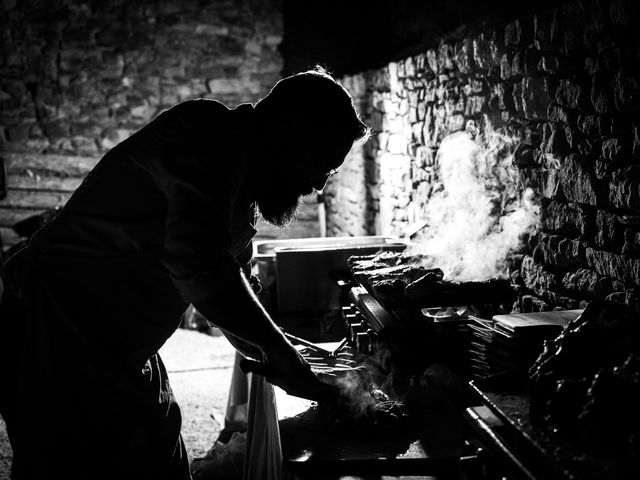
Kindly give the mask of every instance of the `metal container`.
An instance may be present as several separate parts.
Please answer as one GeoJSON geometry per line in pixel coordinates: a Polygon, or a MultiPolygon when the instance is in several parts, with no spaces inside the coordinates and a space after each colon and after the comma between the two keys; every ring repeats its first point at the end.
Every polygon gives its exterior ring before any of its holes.
{"type": "Polygon", "coordinates": [[[258,241],[254,243],[254,258],[257,262],[259,276],[263,286],[263,303],[272,310],[280,313],[314,311],[326,311],[340,308],[340,289],[338,285],[338,279],[349,277],[347,260],[350,256],[372,254],[384,250],[403,251],[408,244],[397,237],[387,236],[358,236],[356,237],[328,237],[258,241]]]}

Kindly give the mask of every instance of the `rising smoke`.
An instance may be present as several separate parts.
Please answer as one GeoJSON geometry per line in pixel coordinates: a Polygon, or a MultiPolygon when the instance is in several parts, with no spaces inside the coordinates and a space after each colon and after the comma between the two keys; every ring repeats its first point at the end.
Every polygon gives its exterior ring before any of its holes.
{"type": "Polygon", "coordinates": [[[538,207],[534,202],[533,192],[528,188],[522,195],[518,188],[517,171],[512,161],[513,140],[496,132],[488,130],[480,137],[467,132],[458,132],[448,136],[443,140],[437,154],[441,187],[437,189],[430,199],[426,209],[427,227],[416,241],[410,253],[427,255],[429,265],[441,268],[445,274],[445,279],[452,281],[481,280],[507,274],[506,260],[509,254],[519,247],[523,233],[531,230],[538,222],[538,207]]]}

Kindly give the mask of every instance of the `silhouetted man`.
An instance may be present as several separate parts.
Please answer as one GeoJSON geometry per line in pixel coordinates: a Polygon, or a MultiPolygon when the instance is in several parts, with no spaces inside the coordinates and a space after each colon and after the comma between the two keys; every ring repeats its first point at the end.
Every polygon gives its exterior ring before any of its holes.
{"type": "Polygon", "coordinates": [[[0,412],[5,420],[14,451],[13,478],[189,479],[188,459],[180,435],[180,413],[169,386],[167,375],[157,351],[178,326],[189,303],[225,333],[240,352],[262,356],[279,374],[270,380],[291,394],[303,396],[318,385],[318,379],[268,315],[250,289],[246,277],[257,210],[268,221],[282,226],[294,216],[300,197],[322,188],[331,172],[341,165],[354,142],[367,136],[367,127],[359,120],[348,92],[325,73],[317,69],[282,79],[257,105],[243,104],[232,110],[213,100],[192,100],[176,105],[108,152],[91,172],[57,216],[32,237],[28,246],[9,259],[1,272],[5,290],[0,308],[0,412]]]}

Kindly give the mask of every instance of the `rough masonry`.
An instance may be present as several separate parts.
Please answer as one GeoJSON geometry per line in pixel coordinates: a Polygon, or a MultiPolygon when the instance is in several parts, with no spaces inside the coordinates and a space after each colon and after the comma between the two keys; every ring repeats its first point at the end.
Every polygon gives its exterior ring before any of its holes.
{"type": "Polygon", "coordinates": [[[467,128],[472,121],[481,131],[488,126],[518,141],[511,160],[518,171],[519,189],[533,188],[541,207],[541,228],[523,243],[520,269],[513,276],[525,288],[524,309],[576,308],[593,299],[609,299],[639,307],[640,263],[640,69],[639,4],[631,0],[587,0],[573,2],[512,21],[498,28],[443,38],[434,48],[389,64],[384,68],[347,77],[343,81],[355,95],[364,119],[374,128],[375,136],[364,148],[354,150],[347,163],[327,191],[328,231],[334,235],[391,234],[402,236],[418,220],[438,183],[437,149],[445,136],[467,128]]]}
{"type": "MultiPolygon", "coordinates": [[[[11,227],[17,222],[42,211],[64,203],[102,154],[166,109],[183,100],[200,97],[216,98],[232,108],[239,103],[257,101],[281,77],[282,61],[278,48],[283,36],[281,0],[219,0],[208,2],[195,2],[187,0],[159,0],[136,2],[117,0],[106,2],[95,0],[5,0],[0,11],[0,154],[8,174],[8,195],[0,203],[0,236],[6,248],[21,239],[11,227]]],[[[317,211],[306,208],[296,230],[284,234],[294,235],[312,226],[317,230],[317,211]]]]}

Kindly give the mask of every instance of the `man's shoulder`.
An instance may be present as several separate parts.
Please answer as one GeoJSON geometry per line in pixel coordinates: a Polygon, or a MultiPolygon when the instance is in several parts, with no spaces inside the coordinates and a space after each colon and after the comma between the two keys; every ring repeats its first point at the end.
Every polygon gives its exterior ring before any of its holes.
{"type": "Polygon", "coordinates": [[[183,114],[192,115],[196,114],[215,115],[223,115],[231,111],[226,105],[225,105],[219,101],[213,99],[203,98],[199,98],[195,99],[187,100],[172,106],[168,111],[177,114],[183,114]]]}

